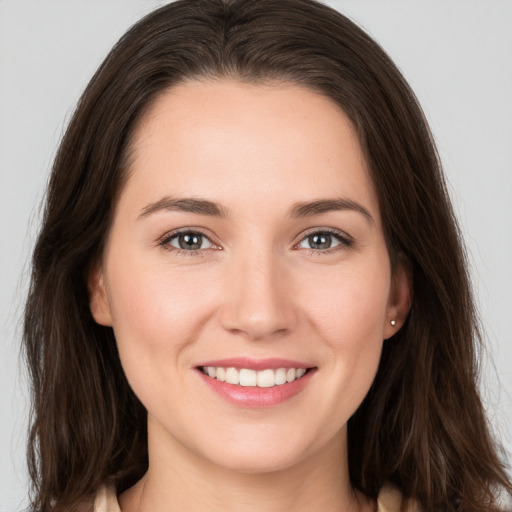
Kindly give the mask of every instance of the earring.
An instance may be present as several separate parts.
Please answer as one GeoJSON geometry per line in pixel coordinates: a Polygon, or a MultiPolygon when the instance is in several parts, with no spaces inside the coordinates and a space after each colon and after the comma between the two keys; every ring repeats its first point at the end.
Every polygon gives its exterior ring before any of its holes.
{"type": "Polygon", "coordinates": [[[396,320],[391,320],[390,322],[392,327],[393,325],[393,328],[396,324],[396,320]]]}

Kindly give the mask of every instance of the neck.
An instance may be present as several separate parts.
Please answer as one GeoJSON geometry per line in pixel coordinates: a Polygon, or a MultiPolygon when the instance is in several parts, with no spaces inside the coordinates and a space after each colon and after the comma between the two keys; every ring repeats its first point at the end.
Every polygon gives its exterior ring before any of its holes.
{"type": "Polygon", "coordinates": [[[304,512],[314,510],[326,512],[351,512],[370,511],[374,508],[365,497],[351,487],[348,474],[346,432],[342,432],[322,449],[287,467],[271,471],[245,472],[224,468],[202,458],[174,440],[162,445],[160,436],[152,436],[151,432],[156,430],[149,427],[149,468],[144,478],[120,496],[121,512],[170,512],[185,510],[192,512],[208,510],[215,512],[254,512],[264,510],[270,512],[304,512]]]}

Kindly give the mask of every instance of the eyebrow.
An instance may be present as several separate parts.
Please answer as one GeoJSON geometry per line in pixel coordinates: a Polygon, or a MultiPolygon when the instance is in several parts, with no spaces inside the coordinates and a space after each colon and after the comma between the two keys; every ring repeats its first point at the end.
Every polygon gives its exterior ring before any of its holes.
{"type": "MultiPolygon", "coordinates": [[[[221,204],[209,200],[198,198],[179,198],[165,197],[155,202],[149,204],[143,208],[139,218],[143,218],[160,211],[179,211],[202,215],[224,218],[228,218],[228,210],[221,204]]],[[[290,216],[293,218],[299,218],[313,216],[335,211],[354,211],[360,213],[371,223],[373,223],[373,218],[367,209],[357,202],[343,198],[336,198],[334,199],[325,199],[308,202],[301,202],[294,204],[290,210],[290,216]]]]}
{"type": "Polygon", "coordinates": [[[196,198],[180,198],[164,197],[158,201],[147,205],[143,208],[139,218],[143,218],[160,211],[179,211],[197,214],[224,218],[228,216],[228,213],[226,208],[219,204],[208,200],[196,198]]]}
{"type": "Polygon", "coordinates": [[[347,210],[357,212],[361,214],[371,223],[374,223],[373,218],[370,213],[365,207],[358,203],[349,199],[341,198],[336,198],[334,199],[328,199],[297,203],[291,208],[291,217],[297,218],[317,215],[327,213],[333,211],[343,211],[347,210]]]}

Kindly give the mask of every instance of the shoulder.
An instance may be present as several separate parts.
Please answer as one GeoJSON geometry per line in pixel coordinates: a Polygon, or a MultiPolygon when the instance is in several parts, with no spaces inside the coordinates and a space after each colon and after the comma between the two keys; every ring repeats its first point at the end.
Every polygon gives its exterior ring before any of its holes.
{"type": "Polygon", "coordinates": [[[381,490],[378,497],[378,512],[421,512],[421,509],[415,501],[404,499],[403,495],[396,487],[389,485],[385,485],[381,490]]]}

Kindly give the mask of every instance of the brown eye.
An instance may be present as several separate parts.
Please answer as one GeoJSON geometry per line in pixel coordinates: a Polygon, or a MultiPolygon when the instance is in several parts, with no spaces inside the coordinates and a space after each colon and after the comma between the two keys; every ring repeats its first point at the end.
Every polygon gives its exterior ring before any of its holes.
{"type": "Polygon", "coordinates": [[[215,246],[211,242],[204,234],[197,232],[181,232],[183,233],[178,233],[168,238],[164,242],[165,244],[184,251],[195,251],[212,248],[215,246]]]}
{"type": "Polygon", "coordinates": [[[332,236],[327,233],[316,233],[311,235],[307,238],[310,249],[318,249],[323,250],[331,248],[332,242],[332,236]]]}
{"type": "Polygon", "coordinates": [[[187,250],[197,250],[201,248],[202,242],[202,236],[197,234],[182,234],[178,236],[178,243],[180,248],[187,250]]]}

